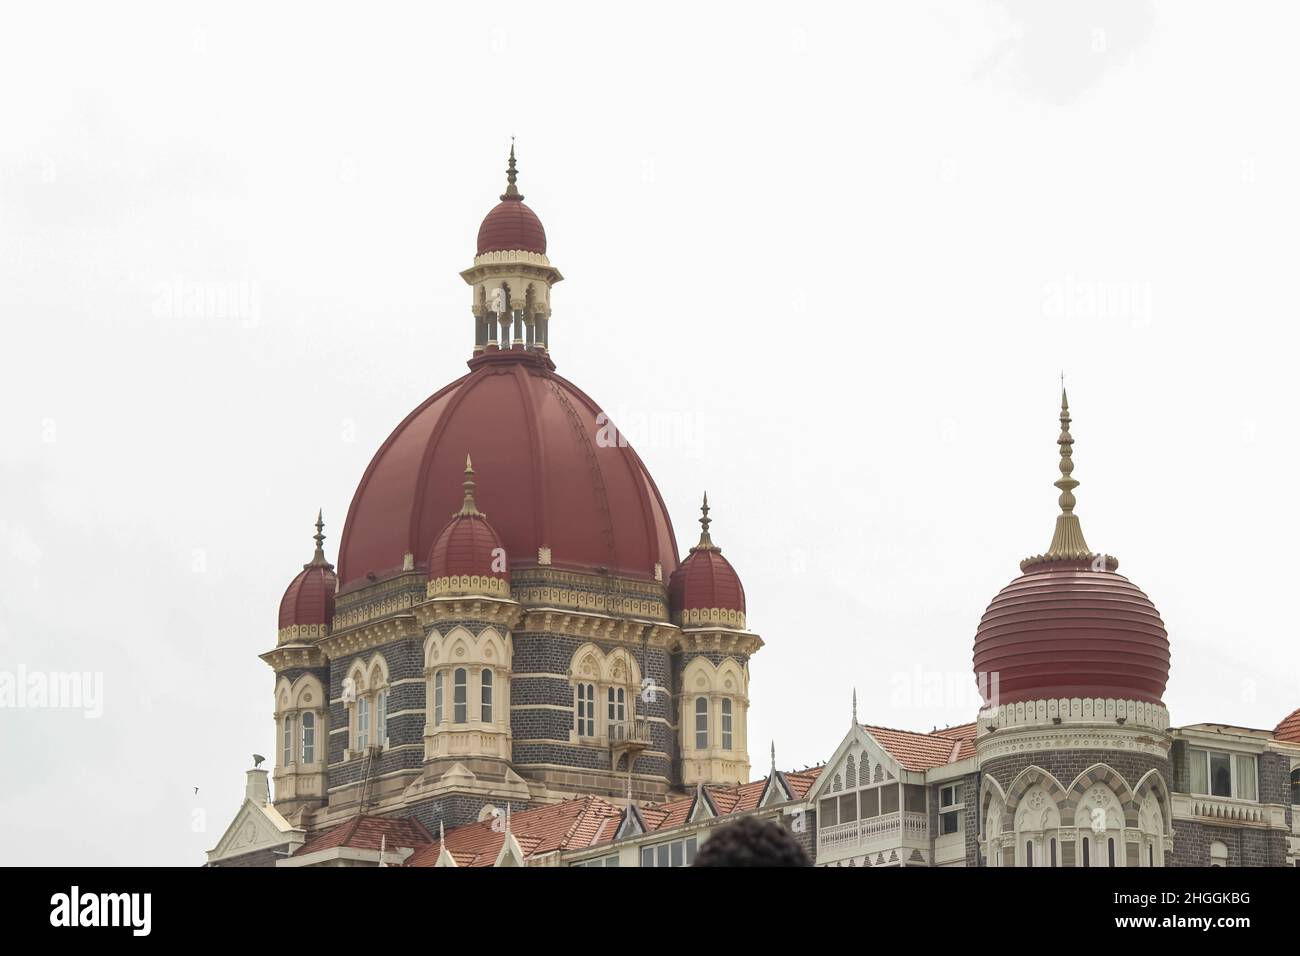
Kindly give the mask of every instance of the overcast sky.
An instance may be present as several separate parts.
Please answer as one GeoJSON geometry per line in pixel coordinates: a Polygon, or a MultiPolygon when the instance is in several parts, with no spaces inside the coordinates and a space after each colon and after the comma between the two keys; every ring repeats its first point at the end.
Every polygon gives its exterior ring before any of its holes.
{"type": "Polygon", "coordinates": [[[659,3],[633,14],[606,3],[324,7],[26,4],[7,9],[0,44],[0,670],[101,672],[102,717],[55,709],[0,711],[0,863],[201,863],[238,808],[251,752],[273,752],[272,672],[256,655],[274,646],[280,594],[311,553],[312,520],[323,506],[331,559],[351,495],[374,450],[413,406],[462,372],[474,335],[461,270],[471,264],[477,226],[500,192],[510,135],[517,136],[521,189],[548,229],[549,255],[567,279],[553,292],[552,357],[630,436],[664,493],[683,549],[696,541],[699,492],[709,490],[714,536],[746,584],[749,624],[767,643],[753,661],[749,739],[755,774],[766,770],[769,739],[784,769],[826,760],[848,727],[854,685],[863,721],[921,730],[974,718],[971,642],[984,607],[1053,533],[1059,373],[1065,371],[1074,419],[1078,512],[1091,547],[1110,553],[1163,612],[1174,658],[1166,702],[1176,723],[1215,721],[1270,728],[1300,703],[1295,600],[1295,345],[1298,194],[1294,4],[1014,2],[847,4],[659,3]],[[177,309],[169,289],[231,289],[244,308],[177,309]]]}

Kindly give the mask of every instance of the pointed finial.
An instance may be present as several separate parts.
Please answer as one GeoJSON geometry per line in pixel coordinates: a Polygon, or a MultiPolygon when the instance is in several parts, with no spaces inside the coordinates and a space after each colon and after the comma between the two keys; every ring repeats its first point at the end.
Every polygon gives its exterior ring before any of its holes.
{"type": "Polygon", "coordinates": [[[510,200],[522,201],[524,197],[518,190],[516,183],[517,176],[514,146],[514,138],[513,135],[509,155],[507,173],[507,185],[505,193],[501,194],[499,198],[503,201],[510,200]]]}
{"type": "Polygon", "coordinates": [[[326,536],[323,533],[323,509],[318,510],[318,516],[315,523],[316,533],[313,537],[316,543],[313,558],[305,567],[320,566],[332,567],[326,559],[323,550],[323,542],[326,536]]]}
{"type": "Polygon", "coordinates": [[[701,508],[701,518],[699,519],[702,529],[701,536],[699,542],[694,550],[704,549],[709,550],[716,550],[716,546],[712,542],[709,531],[711,520],[708,516],[710,510],[707,497],[707,491],[705,491],[701,508]]]}
{"type": "Polygon", "coordinates": [[[854,687],[852,693],[852,715],[853,723],[857,724],[857,702],[856,687],[854,687]]]}
{"type": "Polygon", "coordinates": [[[1094,570],[1116,570],[1119,562],[1111,556],[1094,554],[1089,548],[1083,535],[1079,519],[1074,513],[1076,502],[1074,491],[1080,483],[1072,477],[1073,465],[1072,455],[1074,440],[1070,432],[1071,416],[1062,372],[1061,404],[1059,415],[1060,431],[1058,439],[1060,476],[1053,484],[1061,491],[1058,500],[1060,509],[1051,543],[1047,552],[1021,562],[1021,569],[1046,561],[1068,560],[1072,561],[1093,560],[1094,570]]]}
{"type": "Polygon", "coordinates": [[[445,844],[445,840],[444,823],[440,818],[439,823],[439,840],[440,844],[445,844]]]}
{"type": "Polygon", "coordinates": [[[775,773],[775,749],[774,738],[771,742],[770,753],[770,773],[775,773]]]}
{"type": "Polygon", "coordinates": [[[466,456],[465,478],[463,483],[464,495],[462,508],[452,516],[486,516],[477,509],[475,499],[475,483],[472,462],[469,454],[466,456]]]}

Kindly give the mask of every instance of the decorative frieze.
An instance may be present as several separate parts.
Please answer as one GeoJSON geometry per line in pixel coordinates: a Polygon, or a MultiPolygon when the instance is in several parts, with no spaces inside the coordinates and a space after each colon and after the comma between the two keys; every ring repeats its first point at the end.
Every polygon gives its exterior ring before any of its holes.
{"type": "Polygon", "coordinates": [[[978,717],[978,733],[983,734],[999,729],[1045,725],[1104,723],[1132,727],[1138,727],[1164,732],[1169,728],[1168,711],[1161,705],[1141,701],[1095,698],[1063,698],[1016,702],[982,710],[978,717]]]}

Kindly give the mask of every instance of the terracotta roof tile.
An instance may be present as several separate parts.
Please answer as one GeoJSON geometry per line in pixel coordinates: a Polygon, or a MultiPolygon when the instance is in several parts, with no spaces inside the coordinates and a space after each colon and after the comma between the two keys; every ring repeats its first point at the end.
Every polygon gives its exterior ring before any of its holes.
{"type": "Polygon", "coordinates": [[[296,853],[297,856],[337,847],[378,850],[382,845],[393,851],[405,847],[418,849],[432,842],[433,838],[419,821],[412,818],[389,818],[361,815],[310,837],[296,853]]]}
{"type": "Polygon", "coordinates": [[[968,724],[933,732],[928,734],[866,725],[862,728],[868,733],[908,771],[923,771],[962,759],[963,750],[973,755],[975,724],[968,724]]]}
{"type": "MultiPolygon", "coordinates": [[[[578,849],[595,844],[602,833],[613,835],[621,809],[596,795],[574,798],[557,804],[511,813],[510,829],[526,858],[561,850],[578,849]]],[[[505,838],[504,830],[493,830],[492,820],[453,828],[445,833],[448,851],[460,866],[492,866],[499,855],[505,838]]],[[[406,866],[434,866],[441,852],[442,844],[436,838],[407,859],[406,866]]]]}
{"type": "Polygon", "coordinates": [[[1300,743],[1300,709],[1298,709],[1282,720],[1273,732],[1275,738],[1283,741],[1300,743]]]}

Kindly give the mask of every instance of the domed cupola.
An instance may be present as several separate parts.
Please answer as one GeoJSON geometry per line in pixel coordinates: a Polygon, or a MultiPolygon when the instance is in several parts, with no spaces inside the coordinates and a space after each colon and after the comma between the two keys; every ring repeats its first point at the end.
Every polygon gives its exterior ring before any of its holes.
{"type": "Polygon", "coordinates": [[[745,599],[743,587],[735,570],[712,540],[709,532],[710,520],[706,493],[703,500],[700,522],[702,529],[700,540],[670,579],[670,604],[673,621],[684,628],[711,624],[741,629],[745,629],[745,599]]]}
{"type": "Polygon", "coordinates": [[[509,597],[509,578],[506,552],[499,537],[475,503],[475,484],[472,463],[468,454],[465,463],[463,504],[434,540],[428,559],[428,596],[480,594],[509,597]]]}
{"type": "Polygon", "coordinates": [[[512,143],[508,164],[506,191],[500,195],[500,203],[489,212],[480,225],[477,242],[477,254],[518,251],[544,255],[546,251],[546,236],[542,223],[534,211],[523,203],[524,196],[519,192],[516,183],[517,175],[514,148],[512,143]]]}
{"type": "Polygon", "coordinates": [[[1169,674],[1170,656],[1167,634],[1158,611],[1145,594],[1117,571],[1117,559],[1090,551],[1074,511],[1075,502],[1069,408],[1063,388],[1060,416],[1060,477],[1056,482],[1061,510],[1049,550],[1021,562],[1021,574],[995,597],[979,623],[974,645],[974,667],[986,707],[1036,701],[1082,700],[1090,703],[1098,700],[1160,705],[1169,674]]]}
{"type": "Polygon", "coordinates": [[[337,580],[333,565],[326,560],[323,550],[323,515],[318,511],[315,536],[316,548],[312,559],[290,583],[281,600],[279,612],[279,643],[295,638],[320,636],[327,633],[334,617],[337,580]]]}

